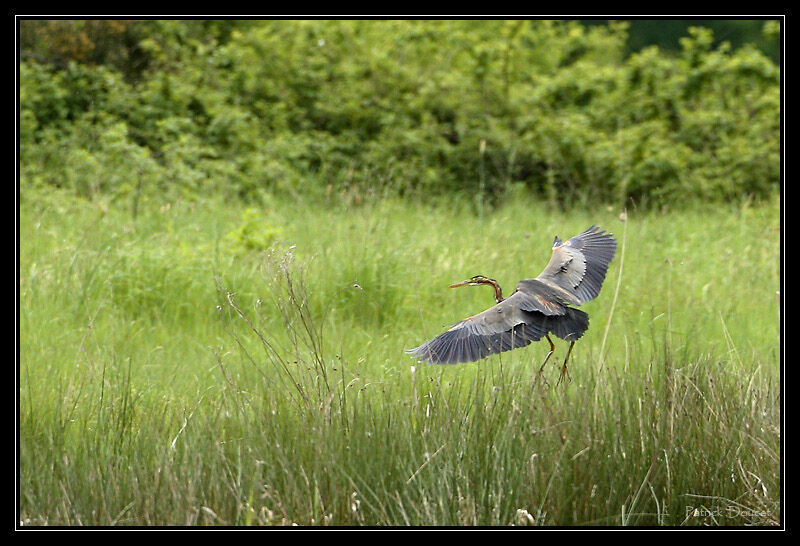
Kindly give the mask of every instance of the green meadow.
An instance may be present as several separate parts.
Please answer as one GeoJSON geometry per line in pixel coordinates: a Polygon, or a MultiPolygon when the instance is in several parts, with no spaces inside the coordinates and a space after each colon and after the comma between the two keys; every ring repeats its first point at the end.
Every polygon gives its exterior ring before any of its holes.
{"type": "Polygon", "coordinates": [[[521,193],[487,209],[459,196],[421,201],[390,197],[353,201],[339,197],[275,197],[258,206],[213,199],[175,200],[131,210],[130,203],[80,199],[68,190],[23,187],[19,212],[19,516],[21,525],[592,525],[777,525],[780,521],[780,200],[699,205],[679,210],[632,209],[580,206],[563,211],[521,193]],[[556,384],[568,343],[559,340],[541,379],[535,373],[548,351],[545,341],[472,364],[440,367],[417,363],[405,353],[459,320],[493,304],[489,287],[447,290],[447,285],[479,273],[497,279],[509,294],[519,280],[536,276],[548,262],[553,236],[574,236],[594,223],[614,232],[620,244],[599,297],[582,308],[591,316],[589,331],[573,348],[569,382],[556,384]]]}

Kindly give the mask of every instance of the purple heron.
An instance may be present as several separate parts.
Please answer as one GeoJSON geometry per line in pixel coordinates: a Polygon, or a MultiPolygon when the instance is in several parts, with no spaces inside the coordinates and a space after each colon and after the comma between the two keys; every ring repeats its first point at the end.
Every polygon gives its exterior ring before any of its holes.
{"type": "Polygon", "coordinates": [[[437,364],[452,364],[476,361],[498,353],[526,346],[545,337],[550,345],[550,350],[540,368],[540,374],[555,349],[550,333],[570,343],[561,371],[560,382],[567,374],[567,364],[573,345],[588,330],[589,314],[574,308],[597,297],[616,249],[616,241],[612,234],[594,226],[564,242],[556,236],[552,246],[552,256],[544,270],[537,278],[519,281],[512,295],[504,299],[499,282],[479,274],[449,287],[488,285],[493,286],[496,305],[480,313],[460,321],[435,338],[407,352],[419,360],[437,364]]]}

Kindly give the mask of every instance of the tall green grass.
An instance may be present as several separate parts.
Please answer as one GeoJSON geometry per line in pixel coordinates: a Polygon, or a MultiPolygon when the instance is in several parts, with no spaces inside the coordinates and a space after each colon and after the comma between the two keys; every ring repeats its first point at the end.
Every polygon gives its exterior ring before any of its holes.
{"type": "Polygon", "coordinates": [[[707,525],[777,524],[779,513],[779,203],[663,213],[630,211],[623,225],[616,210],[558,212],[524,198],[477,218],[465,202],[420,204],[383,200],[361,206],[277,201],[259,211],[272,248],[259,250],[236,235],[237,227],[254,219],[240,207],[219,202],[173,203],[132,216],[127,208],[27,192],[22,195],[20,221],[20,517],[23,525],[293,525],[707,525]],[[439,333],[443,327],[492,304],[490,290],[447,291],[447,284],[480,273],[498,279],[509,293],[517,280],[537,275],[548,261],[553,236],[569,237],[595,222],[625,238],[624,267],[617,255],[599,298],[583,308],[591,315],[590,330],[576,345],[570,361],[571,384],[554,385],[566,347],[560,343],[542,382],[534,375],[547,350],[538,344],[472,364],[442,367],[417,364],[402,352],[439,333]]]}

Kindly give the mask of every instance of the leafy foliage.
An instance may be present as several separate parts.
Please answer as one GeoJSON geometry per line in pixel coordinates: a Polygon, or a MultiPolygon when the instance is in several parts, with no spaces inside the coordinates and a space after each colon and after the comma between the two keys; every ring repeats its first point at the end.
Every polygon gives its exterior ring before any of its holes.
{"type": "MultiPolygon", "coordinates": [[[[585,27],[576,22],[528,21],[204,21],[147,21],[96,29],[87,23],[79,29],[90,38],[121,35],[138,37],[134,47],[145,57],[138,72],[123,68],[110,53],[89,58],[98,46],[59,45],[66,62],[43,63],[40,55],[23,57],[20,69],[22,183],[68,187],[89,198],[99,193],[122,199],[191,197],[205,193],[253,199],[275,192],[291,195],[374,195],[388,192],[423,197],[463,192],[479,195],[479,202],[500,200],[514,190],[532,192],[554,202],[602,202],[677,205],[694,200],[728,200],[765,196],[779,187],[780,69],[752,45],[733,50],[726,41],[715,47],[710,30],[692,27],[675,55],[651,46],[626,57],[627,25],[622,23],[585,27]]],[[[42,48],[57,49],[59,43],[47,26],[34,29],[42,48]]]]}
{"type": "Polygon", "coordinates": [[[265,250],[269,248],[275,240],[281,233],[281,229],[272,226],[266,216],[253,207],[249,207],[244,210],[242,219],[240,224],[226,234],[226,241],[230,243],[233,247],[245,250],[265,250]]]}

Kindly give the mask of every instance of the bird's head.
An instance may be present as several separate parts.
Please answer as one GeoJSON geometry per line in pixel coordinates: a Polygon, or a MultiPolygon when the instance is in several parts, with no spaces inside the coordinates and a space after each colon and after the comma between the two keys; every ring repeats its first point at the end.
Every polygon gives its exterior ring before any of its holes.
{"type": "Polygon", "coordinates": [[[502,290],[498,283],[494,280],[481,275],[475,275],[469,279],[450,285],[449,288],[455,288],[463,286],[470,286],[489,285],[494,288],[495,300],[499,304],[503,299],[502,290]]]}
{"type": "Polygon", "coordinates": [[[558,247],[562,246],[563,241],[557,236],[555,236],[552,247],[554,249],[558,247]]]}
{"type": "Polygon", "coordinates": [[[486,284],[494,284],[497,282],[492,279],[490,279],[481,275],[476,275],[468,279],[451,285],[447,288],[455,288],[465,286],[476,286],[486,284]]]}

